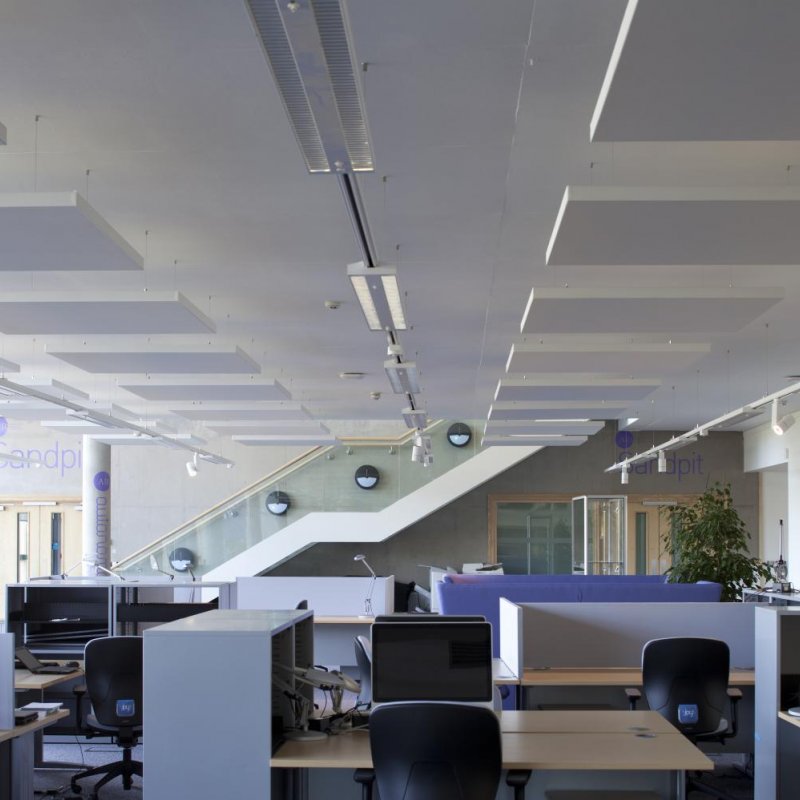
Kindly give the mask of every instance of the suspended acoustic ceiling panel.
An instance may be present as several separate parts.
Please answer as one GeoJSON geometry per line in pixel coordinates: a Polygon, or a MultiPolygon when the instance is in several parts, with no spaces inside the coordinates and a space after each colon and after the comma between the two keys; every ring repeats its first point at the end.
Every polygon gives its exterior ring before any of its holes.
{"type": "Polygon", "coordinates": [[[284,434],[260,435],[236,435],[231,437],[232,441],[248,446],[320,446],[333,445],[337,443],[336,437],[330,434],[314,434],[300,435],[284,434]]]}
{"type": "Polygon", "coordinates": [[[161,402],[190,401],[235,402],[276,401],[289,399],[289,394],[278,381],[262,379],[242,381],[229,380],[224,383],[202,383],[198,381],[184,380],[161,381],[144,384],[124,385],[120,387],[148,401],[161,402]]]}
{"type": "Polygon", "coordinates": [[[75,435],[91,434],[95,434],[99,432],[131,432],[121,423],[119,428],[110,428],[104,425],[100,425],[89,420],[79,419],[75,419],[67,417],[63,419],[53,419],[51,414],[51,418],[40,421],[41,426],[47,428],[75,435]]]}
{"type": "Polygon", "coordinates": [[[739,330],[764,313],[783,298],[783,290],[776,288],[633,288],[533,288],[520,326],[523,334],[590,334],[623,333],[633,334],[652,333],[670,334],[729,333],[739,330]]]}
{"type": "Polygon", "coordinates": [[[20,371],[20,366],[17,364],[6,359],[0,358],[0,372],[17,373],[20,371]]]}
{"type": "Polygon", "coordinates": [[[601,421],[575,421],[571,422],[555,420],[548,421],[491,421],[486,424],[484,430],[484,436],[516,436],[539,435],[563,435],[586,436],[594,435],[604,427],[605,423],[601,421]]]}
{"type": "Polygon", "coordinates": [[[260,372],[260,366],[238,347],[214,350],[184,347],[179,351],[154,349],[142,352],[133,352],[116,350],[60,352],[50,351],[52,356],[90,373],[145,374],[251,374],[260,372]]]}
{"type": "Polygon", "coordinates": [[[547,265],[709,266],[714,265],[792,265],[797,263],[800,250],[800,186],[756,188],[727,187],[723,188],[567,186],[546,253],[547,265]]]}
{"type": "Polygon", "coordinates": [[[800,27],[800,3],[784,0],[702,0],[629,0],[590,126],[592,141],[687,141],[800,140],[800,55],[796,35],[800,27]]]}
{"type": "Polygon", "coordinates": [[[490,406],[488,417],[491,421],[504,420],[549,420],[600,419],[606,420],[619,419],[627,410],[627,405],[606,403],[601,401],[585,402],[566,400],[568,401],[508,402],[495,402],[490,406]]]}
{"type": "Polygon", "coordinates": [[[0,417],[17,420],[36,421],[49,420],[62,416],[66,419],[65,409],[59,409],[57,406],[39,401],[32,401],[28,403],[22,401],[18,402],[0,402],[0,417]]]}
{"type": "Polygon", "coordinates": [[[70,299],[69,293],[54,294],[25,292],[21,293],[4,293],[0,298],[0,332],[13,335],[124,334],[174,334],[215,332],[215,324],[180,293],[140,292],[136,294],[111,292],[76,295],[76,299],[70,299]]]}
{"type": "Polygon", "coordinates": [[[92,402],[89,394],[54,378],[49,380],[39,381],[22,384],[18,383],[15,391],[23,392],[29,388],[34,393],[40,393],[57,399],[73,401],[81,405],[87,405],[92,402]]]}
{"type": "Polygon", "coordinates": [[[585,443],[588,437],[584,436],[547,436],[549,435],[520,437],[513,436],[493,435],[491,436],[484,436],[482,440],[482,446],[486,447],[491,446],[537,446],[544,447],[548,446],[565,447],[570,447],[579,446],[585,443]]]}
{"type": "Polygon", "coordinates": [[[662,383],[657,379],[612,378],[599,374],[585,374],[578,376],[565,374],[530,378],[504,378],[499,381],[494,400],[499,401],[588,400],[596,401],[600,400],[633,402],[638,401],[657,389],[662,383]]]}
{"type": "Polygon", "coordinates": [[[506,367],[507,373],[560,372],[582,372],[591,371],[600,372],[651,373],[655,363],[661,373],[682,370],[710,352],[711,346],[705,343],[675,344],[662,343],[642,344],[625,343],[611,344],[590,341],[574,342],[546,342],[536,342],[516,343],[512,345],[506,367]]]}
{"type": "Polygon", "coordinates": [[[143,269],[143,260],[139,253],[76,191],[56,193],[41,192],[29,193],[0,194],[0,271],[133,270],[143,269]]]}
{"type": "Polygon", "coordinates": [[[300,421],[290,421],[285,424],[277,424],[273,422],[252,423],[244,422],[236,422],[225,424],[205,423],[205,427],[219,435],[225,436],[242,435],[296,435],[300,436],[313,435],[329,435],[330,431],[320,423],[311,421],[306,426],[300,421]]]}
{"type": "MultiPolygon", "coordinates": [[[[171,446],[163,439],[155,439],[145,435],[138,436],[136,433],[103,429],[98,429],[90,434],[92,439],[112,445],[145,446],[171,446]]],[[[205,444],[204,440],[189,434],[170,434],[170,439],[192,447],[199,447],[205,444]]],[[[185,449],[175,445],[173,449],[185,449]]]]}
{"type": "Polygon", "coordinates": [[[201,422],[244,421],[244,422],[285,420],[296,421],[310,419],[311,415],[300,403],[286,402],[263,408],[232,408],[228,407],[220,408],[217,404],[205,403],[184,409],[177,408],[171,409],[171,413],[189,420],[201,422]]]}

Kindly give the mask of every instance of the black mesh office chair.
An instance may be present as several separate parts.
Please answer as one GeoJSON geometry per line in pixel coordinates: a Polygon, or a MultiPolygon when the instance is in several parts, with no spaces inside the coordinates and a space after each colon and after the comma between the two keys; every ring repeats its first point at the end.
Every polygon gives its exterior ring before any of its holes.
{"type": "MultiPolygon", "coordinates": [[[[730,660],[728,644],[720,640],[690,637],[674,637],[652,640],[644,646],[642,654],[642,683],[645,696],[651,709],[657,711],[694,743],[711,742],[723,743],[737,734],[737,704],[742,695],[740,690],[728,687],[730,660]]],[[[729,796],[691,776],[687,782],[687,788],[724,799],[729,796]]],[[[632,710],[642,694],[636,689],[626,689],[632,710]]]]}
{"type": "Polygon", "coordinates": [[[120,637],[95,638],[86,645],[84,656],[85,686],[77,688],[78,702],[77,716],[79,731],[88,738],[110,735],[122,749],[124,755],[120,761],[86,770],[73,776],[70,787],[74,793],[81,793],[81,786],[76,782],[91,776],[104,775],[93,787],[92,798],[97,798],[99,789],[115,777],[122,776],[125,791],[131,788],[133,775],[142,776],[142,762],[131,759],[131,750],[137,743],[142,731],[143,656],[141,637],[120,637]],[[83,696],[88,693],[92,709],[84,719],[82,704],[83,696]]]}
{"type": "Polygon", "coordinates": [[[372,660],[371,645],[370,641],[364,636],[359,635],[354,638],[354,645],[356,661],[359,670],[360,682],[360,690],[358,696],[358,707],[363,707],[367,709],[371,706],[372,700],[371,677],[371,664],[372,660]]]}
{"type": "MultiPolygon", "coordinates": [[[[502,771],[501,735],[497,716],[487,708],[458,704],[413,702],[381,705],[375,708],[370,717],[370,741],[375,775],[381,800],[494,800],[502,771]]],[[[530,770],[513,770],[508,772],[507,783],[514,788],[514,799],[523,800],[525,787],[531,775],[530,770]]],[[[370,772],[363,769],[360,782],[367,796],[366,780],[370,772]]]]}

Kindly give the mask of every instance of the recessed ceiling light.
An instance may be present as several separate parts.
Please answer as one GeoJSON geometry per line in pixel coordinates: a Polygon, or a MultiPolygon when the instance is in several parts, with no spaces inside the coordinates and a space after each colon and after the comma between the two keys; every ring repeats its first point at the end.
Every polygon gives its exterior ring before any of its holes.
{"type": "Polygon", "coordinates": [[[339,373],[339,378],[345,380],[356,380],[361,379],[367,374],[363,372],[353,371],[344,371],[339,373]]]}

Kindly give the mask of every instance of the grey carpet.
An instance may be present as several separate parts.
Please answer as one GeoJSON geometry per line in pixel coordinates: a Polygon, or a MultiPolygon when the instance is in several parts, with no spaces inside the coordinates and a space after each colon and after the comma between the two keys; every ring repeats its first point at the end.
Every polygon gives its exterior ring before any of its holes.
{"type": "MultiPolygon", "coordinates": [[[[115,745],[94,741],[83,743],[46,743],[44,749],[44,759],[49,762],[85,764],[87,768],[120,760],[122,751],[115,745]]],[[[36,798],[43,798],[47,796],[59,798],[87,797],[91,795],[91,786],[103,776],[88,778],[80,782],[85,787],[80,795],[74,795],[70,788],[70,778],[84,767],[72,767],[62,770],[36,770],[35,781],[36,798]]],[[[142,800],[142,779],[134,775],[133,786],[130,791],[123,790],[121,777],[108,782],[101,790],[100,800],[142,800]]],[[[138,745],[132,753],[133,760],[142,760],[142,746],[138,745]]]]}

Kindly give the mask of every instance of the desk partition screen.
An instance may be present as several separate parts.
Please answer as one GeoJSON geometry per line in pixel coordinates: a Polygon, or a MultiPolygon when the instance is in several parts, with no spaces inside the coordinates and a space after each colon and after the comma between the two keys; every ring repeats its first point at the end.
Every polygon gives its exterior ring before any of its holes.
{"type": "Polygon", "coordinates": [[[434,624],[428,622],[376,623],[372,627],[372,686],[374,702],[418,701],[485,702],[492,700],[491,625],[486,622],[445,622],[434,624]]]}

